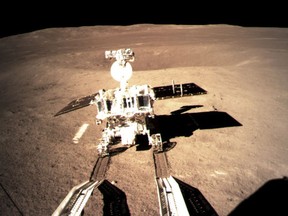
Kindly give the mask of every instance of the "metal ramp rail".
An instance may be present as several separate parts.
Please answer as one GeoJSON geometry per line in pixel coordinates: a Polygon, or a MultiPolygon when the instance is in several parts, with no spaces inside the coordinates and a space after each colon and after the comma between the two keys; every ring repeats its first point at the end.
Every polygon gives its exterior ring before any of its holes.
{"type": "Polygon", "coordinates": [[[163,216],[188,216],[190,215],[187,208],[183,197],[180,188],[178,184],[172,176],[170,176],[166,178],[156,178],[156,180],[158,196],[160,211],[160,215],[163,216]]]}
{"type": "Polygon", "coordinates": [[[95,187],[97,187],[101,184],[103,180],[101,181],[87,181],[76,186],[72,188],[68,194],[57,208],[52,215],[53,216],[59,216],[68,215],[79,216],[81,215],[83,210],[95,187]]]}

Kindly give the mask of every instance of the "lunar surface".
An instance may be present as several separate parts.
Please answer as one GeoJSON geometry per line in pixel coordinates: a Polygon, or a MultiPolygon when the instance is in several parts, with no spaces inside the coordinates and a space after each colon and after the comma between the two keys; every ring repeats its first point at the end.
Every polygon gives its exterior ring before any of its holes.
{"type": "MultiPolygon", "coordinates": [[[[97,146],[104,126],[95,124],[96,107],[90,106],[62,115],[54,117],[56,113],[74,99],[95,93],[99,90],[119,87],[119,83],[111,77],[110,68],[113,62],[104,57],[105,50],[115,50],[123,48],[131,48],[135,53],[135,62],[131,63],[134,71],[128,85],[148,84],[153,87],[171,84],[172,80],[176,83],[194,83],[206,90],[208,94],[156,101],[154,105],[155,114],[166,117],[167,128],[166,139],[177,144],[172,149],[166,152],[170,174],[190,186],[198,189],[220,216],[233,215],[245,215],[249,213],[274,212],[274,216],[288,211],[283,194],[287,198],[288,152],[288,32],[288,28],[246,27],[227,25],[163,25],[141,24],[128,26],[90,26],[62,28],[49,28],[7,37],[0,38],[0,150],[0,215],[51,215],[73,187],[89,179],[97,158],[97,146]],[[188,127],[174,117],[175,113],[182,116],[189,112],[200,126],[196,128],[188,127]],[[86,128],[81,136],[75,137],[80,128],[86,128]]],[[[159,209],[152,150],[137,151],[135,146],[112,157],[105,178],[125,194],[130,215],[159,215],[159,209]]],[[[103,196],[99,189],[95,189],[85,208],[85,215],[103,215],[103,196]]]]}

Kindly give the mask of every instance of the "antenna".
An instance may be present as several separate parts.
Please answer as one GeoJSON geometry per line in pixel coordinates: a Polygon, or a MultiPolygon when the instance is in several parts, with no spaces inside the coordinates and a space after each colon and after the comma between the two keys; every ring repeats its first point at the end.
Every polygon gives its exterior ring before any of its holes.
{"type": "Polygon", "coordinates": [[[111,75],[113,78],[115,80],[119,82],[120,82],[121,89],[125,88],[127,85],[128,81],[132,76],[133,71],[132,68],[131,64],[128,62],[123,66],[119,65],[117,61],[113,63],[110,70],[111,71],[111,75]]]}
{"type": "Polygon", "coordinates": [[[112,59],[112,58],[117,60],[112,64],[110,71],[111,71],[111,75],[113,79],[119,82],[120,82],[120,84],[121,90],[125,90],[128,84],[128,80],[132,77],[133,70],[131,64],[128,62],[133,62],[135,59],[134,53],[130,48],[126,48],[126,49],[113,50],[105,51],[105,58],[112,59]]]}

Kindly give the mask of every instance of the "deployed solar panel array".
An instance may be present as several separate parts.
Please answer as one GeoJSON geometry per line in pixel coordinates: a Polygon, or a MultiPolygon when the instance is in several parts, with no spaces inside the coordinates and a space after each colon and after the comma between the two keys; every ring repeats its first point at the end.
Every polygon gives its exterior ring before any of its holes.
{"type": "MultiPolygon", "coordinates": [[[[207,91],[197,85],[198,84],[192,83],[187,83],[183,84],[174,84],[165,86],[153,87],[153,90],[155,94],[155,98],[159,100],[172,98],[197,95],[206,94],[207,94],[207,91]]],[[[60,115],[79,109],[90,105],[90,103],[98,93],[96,93],[80,98],[76,99],[72,101],[66,106],[54,115],[56,116],[60,115]]]]}
{"type": "Polygon", "coordinates": [[[153,88],[155,95],[156,99],[165,99],[177,97],[189,96],[196,95],[205,94],[208,92],[194,83],[186,83],[184,84],[174,84],[166,86],[155,87],[153,88]]]}
{"type": "Polygon", "coordinates": [[[79,109],[90,105],[90,103],[98,93],[96,93],[80,98],[76,99],[72,101],[62,109],[53,116],[57,116],[63,114],[79,109]]]}

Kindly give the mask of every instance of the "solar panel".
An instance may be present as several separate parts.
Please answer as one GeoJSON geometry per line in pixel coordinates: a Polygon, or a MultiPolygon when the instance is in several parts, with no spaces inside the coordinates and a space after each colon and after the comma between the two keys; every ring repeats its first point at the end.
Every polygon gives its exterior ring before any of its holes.
{"type": "Polygon", "coordinates": [[[96,93],[80,98],[76,99],[72,101],[62,109],[53,116],[57,116],[63,114],[79,109],[90,105],[90,103],[98,93],[96,93]]]}
{"type": "Polygon", "coordinates": [[[178,84],[163,86],[155,87],[153,88],[155,95],[156,99],[165,99],[177,97],[190,96],[194,95],[207,94],[207,91],[200,87],[194,83],[186,83],[184,84],[178,84]]]}

